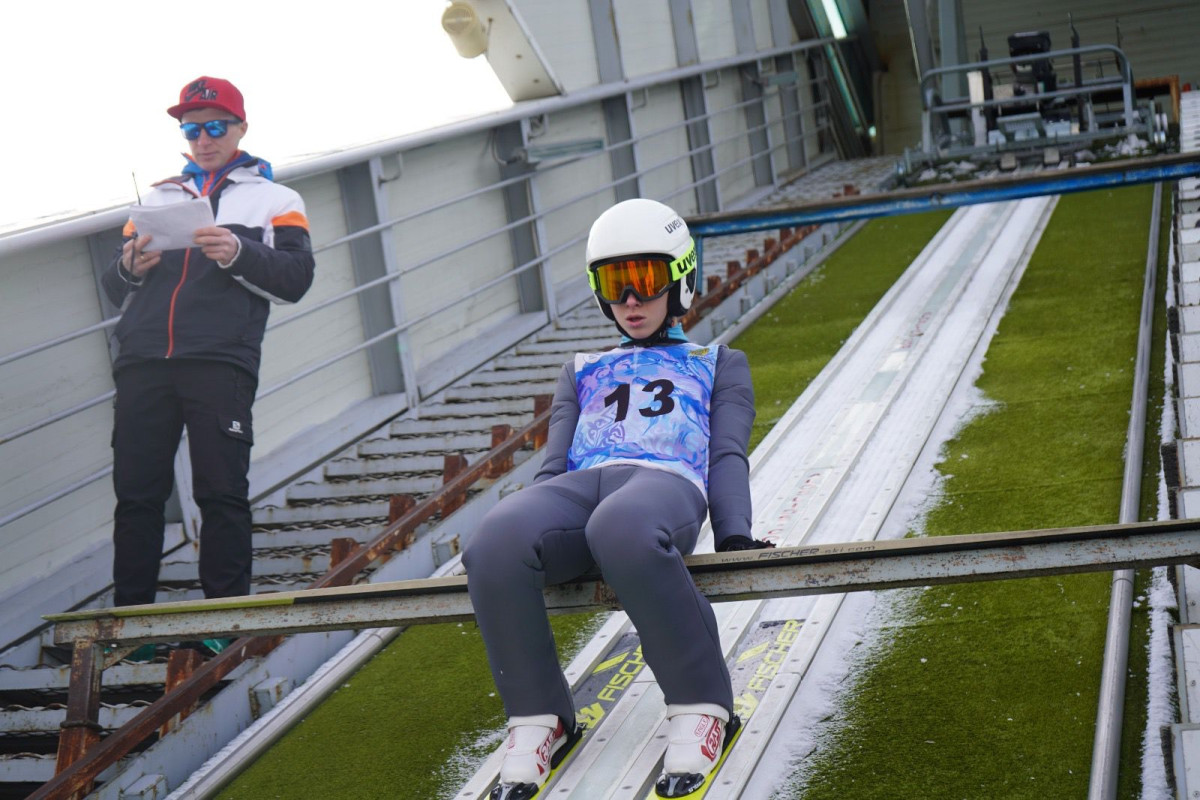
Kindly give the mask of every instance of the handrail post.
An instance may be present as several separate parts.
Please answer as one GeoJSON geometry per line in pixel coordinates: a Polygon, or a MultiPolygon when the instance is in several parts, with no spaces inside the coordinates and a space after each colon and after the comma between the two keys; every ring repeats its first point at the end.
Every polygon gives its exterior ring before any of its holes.
{"type": "MultiPolygon", "coordinates": [[[[99,722],[100,691],[104,664],[101,644],[93,640],[80,640],[75,642],[72,655],[66,717],[61,725],[56,764],[56,774],[63,772],[72,764],[82,758],[89,748],[100,740],[101,729],[99,722]]],[[[71,795],[72,798],[85,796],[90,790],[90,782],[86,787],[71,795]]]]}

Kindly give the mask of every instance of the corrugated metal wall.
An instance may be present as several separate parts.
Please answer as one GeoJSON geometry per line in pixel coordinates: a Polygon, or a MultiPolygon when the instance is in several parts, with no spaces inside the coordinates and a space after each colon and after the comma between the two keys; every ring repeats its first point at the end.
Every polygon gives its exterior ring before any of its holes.
{"type": "Polygon", "coordinates": [[[1035,30],[1048,31],[1054,49],[1068,48],[1071,40],[1067,14],[1072,15],[1082,45],[1118,44],[1117,22],[1120,26],[1120,47],[1130,59],[1135,79],[1151,78],[1177,74],[1185,81],[1200,81],[1200,50],[1195,45],[1200,26],[1200,3],[1195,0],[1177,0],[1173,2],[1130,2],[1126,0],[1088,0],[1084,2],[1040,2],[1036,0],[1011,0],[1001,3],[984,0],[963,0],[963,15],[969,53],[974,57],[978,52],[979,30],[981,26],[992,56],[1008,55],[1007,36],[1013,33],[1035,30]]]}
{"type": "MultiPolygon", "coordinates": [[[[1049,32],[1054,49],[1068,49],[1071,41],[1068,14],[1072,16],[1082,45],[1118,44],[1117,23],[1120,27],[1120,45],[1130,60],[1135,80],[1179,75],[1181,83],[1200,83],[1200,50],[1194,43],[1200,27],[1200,3],[1195,0],[1176,0],[1172,2],[1129,2],[1125,0],[1074,0],[1010,0],[1001,3],[990,0],[963,0],[962,6],[968,56],[973,60],[978,56],[981,26],[991,58],[1008,56],[1007,36],[1015,32],[1042,30],[1049,32]]],[[[874,0],[867,3],[870,24],[875,43],[887,71],[880,75],[877,82],[881,152],[898,154],[920,143],[920,106],[915,65],[904,0],[874,0]]],[[[935,52],[938,45],[938,2],[928,0],[926,5],[935,52]]]]}

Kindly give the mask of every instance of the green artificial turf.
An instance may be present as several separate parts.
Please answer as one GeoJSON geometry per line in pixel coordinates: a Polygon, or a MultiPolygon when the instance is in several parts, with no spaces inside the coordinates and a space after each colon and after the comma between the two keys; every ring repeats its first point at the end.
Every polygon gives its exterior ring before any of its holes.
{"type": "MultiPolygon", "coordinates": [[[[219,794],[224,800],[309,800],[313,798],[434,798],[450,796],[474,774],[479,762],[501,743],[505,716],[489,672],[482,640],[474,623],[414,626],[394,640],[219,794]]],[[[560,615],[551,618],[563,663],[594,634],[605,614],[560,615]]]]}
{"type": "MultiPolygon", "coordinates": [[[[818,749],[798,764],[796,782],[777,793],[784,798],[1073,798],[1087,795],[1111,578],[1108,572],[1088,575],[957,585],[886,593],[894,603],[885,634],[853,654],[854,675],[818,749]]],[[[1141,300],[1151,188],[1137,187],[1062,197],[989,348],[978,386],[995,405],[982,410],[944,448],[942,497],[927,513],[923,533],[938,535],[1117,522],[1141,300]]],[[[1135,609],[1120,797],[1136,797],[1139,741],[1145,706],[1145,608],[1135,609]]],[[[1157,475],[1155,413],[1151,413],[1147,468],[1157,475]]]]}

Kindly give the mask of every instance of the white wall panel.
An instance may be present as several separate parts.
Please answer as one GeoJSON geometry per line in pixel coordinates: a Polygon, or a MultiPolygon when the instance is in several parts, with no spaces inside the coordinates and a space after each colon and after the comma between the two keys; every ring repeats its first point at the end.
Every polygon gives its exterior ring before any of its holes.
{"type": "MultiPolygon", "coordinates": [[[[501,191],[487,192],[402,222],[395,227],[396,257],[402,273],[400,285],[404,318],[411,321],[457,301],[453,312],[416,325],[409,334],[417,369],[476,337],[484,329],[519,312],[516,280],[499,283],[480,298],[465,300],[467,294],[493,279],[510,273],[513,267],[509,235],[501,229],[508,223],[501,191]],[[464,245],[483,237],[476,245],[464,245]]],[[[494,159],[489,134],[481,133],[406,152],[401,179],[388,184],[388,200],[393,218],[403,218],[433,205],[450,200],[499,181],[499,166],[494,159]]]]}
{"type": "Polygon", "coordinates": [[[699,53],[702,60],[709,61],[735,56],[737,52],[733,26],[733,18],[730,0],[692,0],[692,11],[699,53]]]}
{"type": "MultiPolygon", "coordinates": [[[[0,530],[0,597],[35,580],[48,578],[79,556],[111,537],[114,501],[111,478],[105,478],[80,489],[68,498],[40,509],[0,530]]],[[[51,613],[62,609],[43,609],[38,613],[51,613]]]]}
{"type": "MultiPolygon", "coordinates": [[[[101,321],[100,310],[86,240],[75,237],[7,257],[0,268],[4,283],[0,298],[0,355],[12,353],[101,321]]],[[[0,446],[0,517],[14,513],[111,464],[112,404],[107,401],[0,446]]],[[[112,384],[106,334],[94,333],[0,367],[0,432],[6,435],[111,391],[112,384]]],[[[91,490],[108,500],[93,508],[87,491],[73,493],[48,507],[0,528],[0,593],[39,569],[65,563],[94,542],[85,532],[111,519],[111,479],[101,479],[91,490]],[[89,520],[83,529],[75,520],[66,529],[48,527],[50,523],[79,513],[89,520]]]]}
{"type": "MultiPolygon", "coordinates": [[[[598,188],[613,181],[609,153],[595,153],[577,161],[539,168],[536,183],[538,207],[545,214],[544,229],[546,251],[550,253],[573,239],[585,239],[593,221],[616,201],[613,188],[598,188]]],[[[556,114],[550,118],[544,139],[549,142],[579,139],[606,139],[603,113],[599,104],[556,114]]],[[[553,284],[568,282],[583,274],[582,249],[574,247],[552,257],[549,261],[553,284]]]]}
{"type": "Polygon", "coordinates": [[[736,69],[721,70],[719,81],[705,91],[711,115],[710,122],[711,140],[714,146],[716,170],[720,173],[719,184],[722,203],[727,207],[737,199],[755,188],[752,165],[748,160],[751,154],[746,125],[745,108],[732,108],[741,102],[740,78],[736,69]],[[736,166],[732,165],[742,161],[746,162],[736,166]]]}
{"type": "Polygon", "coordinates": [[[676,51],[668,3],[664,1],[647,3],[642,0],[613,0],[620,49],[626,78],[633,78],[674,69],[677,65],[676,51]]]}
{"type": "MultiPolygon", "coordinates": [[[[1200,29],[1200,2],[1132,3],[1121,0],[1091,0],[1087,4],[1018,0],[1003,3],[963,0],[964,27],[968,32],[968,51],[973,59],[978,53],[978,31],[981,25],[992,58],[1008,56],[1007,36],[1020,31],[1043,30],[1050,34],[1053,50],[1070,47],[1070,33],[1067,14],[1071,12],[1083,46],[1117,42],[1117,24],[1119,20],[1122,49],[1130,59],[1135,80],[1179,73],[1182,80],[1195,82],[1200,76],[1200,54],[1195,45],[1196,32],[1200,29]]],[[[1106,66],[1106,75],[1114,75],[1111,60],[1106,66]]],[[[1094,70],[1084,77],[1094,77],[1094,70]]]]}
{"type": "Polygon", "coordinates": [[[684,216],[695,213],[697,207],[693,188],[677,192],[677,188],[693,182],[691,162],[686,128],[681,124],[684,116],[681,94],[677,85],[648,88],[644,95],[636,93],[633,113],[635,136],[640,140],[636,146],[639,169],[644,173],[641,177],[644,197],[662,200],[684,216]]]}
{"type": "Polygon", "coordinates": [[[771,29],[769,8],[771,0],[749,0],[750,9],[756,48],[760,50],[768,50],[775,46],[771,29]]]}
{"type": "Polygon", "coordinates": [[[555,76],[567,92],[596,85],[600,82],[587,0],[516,0],[515,5],[555,76]]]}
{"type": "MultiPolygon", "coordinates": [[[[272,306],[269,324],[273,326],[264,339],[259,391],[269,388],[307,368],[354,347],[365,340],[357,299],[351,298],[283,325],[279,323],[355,286],[348,245],[317,252],[313,286],[298,304],[272,306]]],[[[300,431],[333,418],[351,404],[371,397],[372,389],[366,354],[362,350],[255,404],[255,458],[270,452],[300,431]],[[286,407],[291,413],[279,413],[286,407]]],[[[304,197],[314,249],[347,234],[337,173],[327,173],[290,184],[304,197]]]]}

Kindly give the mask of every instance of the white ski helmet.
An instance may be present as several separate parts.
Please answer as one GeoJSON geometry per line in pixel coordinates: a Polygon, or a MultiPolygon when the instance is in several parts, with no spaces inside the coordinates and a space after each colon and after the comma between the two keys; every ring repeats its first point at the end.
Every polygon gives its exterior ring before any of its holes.
{"type": "Polygon", "coordinates": [[[672,208],[653,200],[637,198],[619,202],[601,214],[591,227],[585,254],[589,282],[597,303],[604,314],[615,322],[611,304],[625,299],[627,291],[635,291],[642,300],[652,299],[637,293],[633,286],[619,287],[620,296],[607,298],[603,297],[598,271],[603,266],[631,258],[665,262],[667,267],[668,293],[668,319],[682,317],[690,307],[695,294],[697,275],[697,264],[695,244],[683,219],[672,208]]]}

